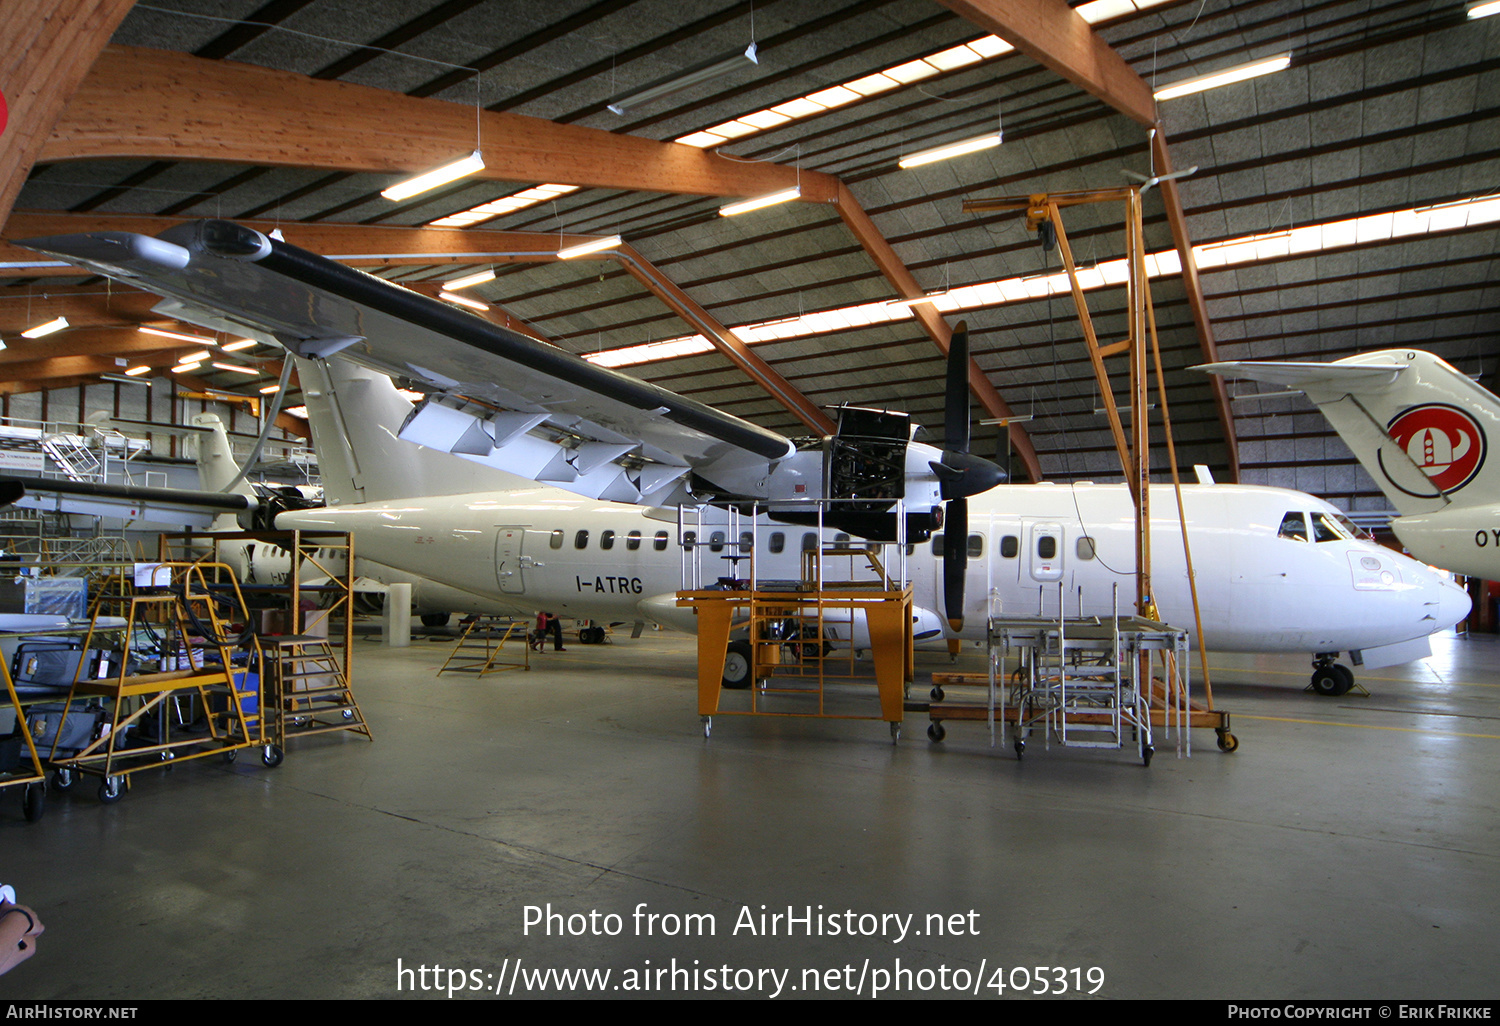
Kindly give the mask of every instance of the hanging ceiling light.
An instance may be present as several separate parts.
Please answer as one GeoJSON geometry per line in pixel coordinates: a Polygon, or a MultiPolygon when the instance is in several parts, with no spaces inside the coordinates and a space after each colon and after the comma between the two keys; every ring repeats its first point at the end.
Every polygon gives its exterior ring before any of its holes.
{"type": "Polygon", "coordinates": [[[800,185],[758,197],[723,206],[719,210],[719,215],[729,217],[798,199],[801,197],[800,185]]]}
{"type": "Polygon", "coordinates": [[[998,132],[992,134],[913,154],[900,160],[899,167],[906,169],[1000,146],[1002,142],[1002,133],[998,132]]]}
{"type": "Polygon", "coordinates": [[[600,238],[559,250],[558,257],[564,260],[622,245],[621,236],[615,235],[605,238],[600,238]]]}
{"type": "Polygon", "coordinates": [[[482,170],[485,166],[480,150],[476,149],[467,157],[398,183],[382,191],[380,195],[391,200],[402,200],[431,190],[449,182],[482,170]]]}
{"type": "Polygon", "coordinates": [[[443,284],[446,291],[454,291],[490,281],[495,279],[496,275],[492,268],[444,282],[443,284]]]}
{"type": "Polygon", "coordinates": [[[1240,81],[1281,71],[1289,66],[1293,53],[1288,52],[1275,56],[1240,65],[1217,72],[1179,81],[1155,91],[1153,95],[1155,100],[1163,100],[1208,90],[1240,81]]]}
{"type": "Polygon", "coordinates": [[[137,377],[150,371],[151,369],[149,365],[136,366],[125,371],[124,374],[131,377],[137,377]]]}
{"type": "Polygon", "coordinates": [[[63,315],[52,320],[33,327],[21,333],[25,338],[38,338],[69,327],[69,323],[63,315]]]}
{"type": "Polygon", "coordinates": [[[439,298],[473,309],[480,311],[487,311],[490,307],[485,303],[452,293],[445,290],[439,292],[439,298]]]}
{"type": "Polygon", "coordinates": [[[226,352],[232,352],[241,350],[252,347],[258,344],[256,340],[247,338],[226,344],[220,347],[226,352]]]}
{"type": "Polygon", "coordinates": [[[735,52],[725,56],[714,58],[636,89],[619,94],[607,101],[606,105],[609,110],[618,115],[623,115],[627,110],[676,93],[695,85],[723,76],[741,68],[746,61],[753,65],[758,65],[757,45],[753,41],[743,53],[735,52]]]}
{"type": "Polygon", "coordinates": [[[103,380],[123,384],[141,385],[148,386],[152,383],[135,376],[128,376],[129,372],[125,374],[102,373],[98,376],[103,380]]]}
{"type": "Polygon", "coordinates": [[[215,339],[145,326],[141,326],[137,329],[143,333],[205,345],[215,345],[215,339]]]}

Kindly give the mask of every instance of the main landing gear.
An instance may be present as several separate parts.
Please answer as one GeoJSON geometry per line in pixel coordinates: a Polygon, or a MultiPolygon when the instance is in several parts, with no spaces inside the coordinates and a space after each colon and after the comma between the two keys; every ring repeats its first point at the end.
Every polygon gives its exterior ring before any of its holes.
{"type": "Polygon", "coordinates": [[[1323,653],[1316,656],[1313,666],[1310,688],[1319,695],[1330,697],[1337,697],[1346,694],[1354,685],[1354,676],[1352,670],[1345,666],[1336,662],[1336,653],[1323,653]]]}

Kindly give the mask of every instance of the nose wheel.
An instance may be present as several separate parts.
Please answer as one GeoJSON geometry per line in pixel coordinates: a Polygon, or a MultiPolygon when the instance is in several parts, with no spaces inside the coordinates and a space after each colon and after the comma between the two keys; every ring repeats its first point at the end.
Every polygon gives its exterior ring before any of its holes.
{"type": "Polygon", "coordinates": [[[1338,697],[1348,693],[1355,684],[1353,672],[1347,667],[1333,661],[1330,657],[1314,661],[1314,668],[1309,687],[1317,694],[1327,697],[1338,697]]]}

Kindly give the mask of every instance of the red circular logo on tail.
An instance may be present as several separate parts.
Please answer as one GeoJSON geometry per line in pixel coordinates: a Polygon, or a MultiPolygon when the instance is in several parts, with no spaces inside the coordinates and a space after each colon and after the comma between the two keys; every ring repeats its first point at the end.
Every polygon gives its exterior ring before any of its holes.
{"type": "Polygon", "coordinates": [[[1476,476],[1485,459],[1485,435],[1476,420],[1458,407],[1433,404],[1409,408],[1393,420],[1387,429],[1390,437],[1427,476],[1435,488],[1446,493],[1462,488],[1476,476]]]}

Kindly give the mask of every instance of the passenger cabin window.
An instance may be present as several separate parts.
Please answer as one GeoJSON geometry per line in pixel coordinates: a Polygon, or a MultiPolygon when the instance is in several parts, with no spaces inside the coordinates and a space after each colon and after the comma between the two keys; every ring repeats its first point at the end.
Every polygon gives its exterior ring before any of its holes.
{"type": "Polygon", "coordinates": [[[641,542],[641,531],[634,530],[629,532],[626,538],[626,547],[628,551],[636,551],[640,548],[641,542]]]}
{"type": "Polygon", "coordinates": [[[1319,542],[1337,541],[1344,537],[1339,525],[1330,517],[1321,511],[1317,511],[1312,514],[1314,541],[1319,542]]]}
{"type": "Polygon", "coordinates": [[[1096,546],[1093,538],[1086,536],[1082,536],[1077,540],[1076,547],[1076,551],[1077,557],[1081,560],[1091,560],[1095,558],[1096,554],[1096,546]]]}
{"type": "Polygon", "coordinates": [[[696,531],[685,531],[682,536],[682,542],[683,548],[689,550],[693,549],[696,539],[696,531]]]}
{"type": "Polygon", "coordinates": [[[934,533],[931,539],[931,551],[934,556],[941,557],[944,555],[944,534],[940,533],[934,533]]]}
{"type": "Polygon", "coordinates": [[[653,546],[655,551],[665,551],[668,545],[669,539],[668,531],[658,531],[654,538],[653,546]]]}
{"type": "Polygon", "coordinates": [[[815,551],[818,546],[816,532],[807,532],[802,535],[801,546],[801,551],[815,551]]]}
{"type": "Polygon", "coordinates": [[[1000,554],[1002,558],[1016,558],[1019,552],[1019,540],[1018,536],[1012,535],[1006,535],[1001,538],[1000,547],[1000,554]]]}
{"type": "Polygon", "coordinates": [[[983,536],[978,534],[972,534],[968,536],[967,552],[968,558],[973,559],[980,558],[983,554],[983,536]]]}
{"type": "Polygon", "coordinates": [[[715,531],[711,533],[709,545],[712,552],[717,553],[722,552],[725,546],[725,532],[721,531],[715,531]]]}
{"type": "Polygon", "coordinates": [[[780,531],[771,533],[768,549],[773,554],[778,554],[784,551],[785,543],[785,533],[780,531]]]}
{"type": "Polygon", "coordinates": [[[1308,540],[1308,534],[1304,514],[1299,511],[1285,513],[1279,531],[1279,537],[1304,542],[1308,540]]]}
{"type": "Polygon", "coordinates": [[[741,533],[739,546],[741,553],[748,553],[753,550],[754,542],[753,532],[745,531],[741,533]]]}
{"type": "Polygon", "coordinates": [[[1057,551],[1057,539],[1050,535],[1043,535],[1037,538],[1036,552],[1037,556],[1044,560],[1050,560],[1056,557],[1057,551]]]}
{"type": "Polygon", "coordinates": [[[600,546],[601,550],[609,550],[613,548],[616,532],[612,530],[604,530],[600,536],[600,546]]]}
{"type": "Polygon", "coordinates": [[[549,543],[551,549],[562,549],[564,538],[564,531],[560,529],[551,532],[549,543]]]}
{"type": "Polygon", "coordinates": [[[586,528],[578,531],[575,536],[574,545],[576,550],[582,550],[586,548],[588,542],[589,532],[586,528]]]}

